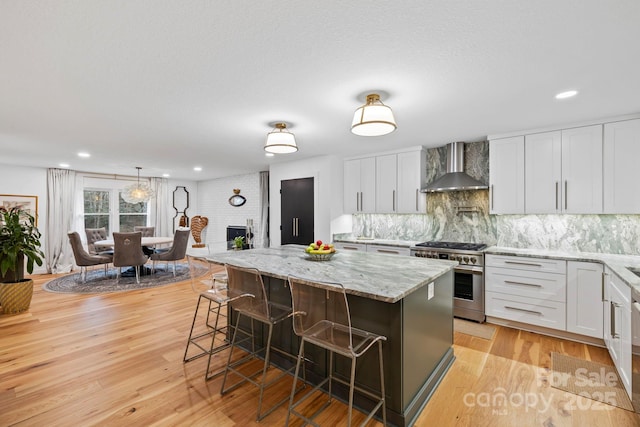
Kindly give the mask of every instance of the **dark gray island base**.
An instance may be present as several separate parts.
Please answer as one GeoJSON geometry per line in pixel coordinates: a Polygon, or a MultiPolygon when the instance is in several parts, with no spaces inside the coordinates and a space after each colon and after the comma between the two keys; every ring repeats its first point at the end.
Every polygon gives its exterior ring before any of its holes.
{"type": "MultiPolygon", "coordinates": [[[[286,279],[288,274],[311,281],[343,283],[347,291],[353,326],[387,336],[387,341],[383,344],[388,423],[399,426],[408,426],[412,424],[455,359],[453,352],[453,262],[362,253],[337,253],[331,261],[319,262],[308,260],[301,246],[283,246],[283,247],[213,254],[202,257],[211,262],[257,268],[262,273],[270,300],[290,305],[291,301],[286,279]]],[[[356,382],[362,387],[376,391],[380,387],[376,352],[369,352],[358,362],[356,382]]],[[[325,376],[329,362],[324,351],[309,345],[305,350],[308,381],[317,382],[325,376]]],[[[294,335],[290,319],[274,332],[274,345],[293,354],[297,354],[299,339],[294,335]]],[[[335,368],[339,375],[349,380],[349,362],[336,356],[335,368]]],[[[354,405],[364,408],[372,407],[371,403],[356,394],[354,405]]],[[[289,367],[291,362],[282,358],[276,358],[274,353],[274,363],[289,367]]],[[[334,386],[335,393],[346,398],[346,390],[334,386]]]]}

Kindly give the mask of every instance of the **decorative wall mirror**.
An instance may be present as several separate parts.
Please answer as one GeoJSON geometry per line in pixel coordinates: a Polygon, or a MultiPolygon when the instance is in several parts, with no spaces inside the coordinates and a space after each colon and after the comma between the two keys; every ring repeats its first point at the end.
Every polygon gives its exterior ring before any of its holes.
{"type": "Polygon", "coordinates": [[[189,227],[189,219],[186,212],[189,207],[189,193],[185,186],[177,186],[173,193],[173,207],[176,212],[175,216],[173,218],[173,226],[174,232],[176,227],[176,219],[180,214],[179,222],[179,226],[184,227],[189,227]]]}
{"type": "Polygon", "coordinates": [[[230,205],[235,207],[239,207],[245,204],[247,199],[243,196],[238,193],[240,193],[240,189],[233,189],[234,195],[231,196],[228,201],[230,205]]]}

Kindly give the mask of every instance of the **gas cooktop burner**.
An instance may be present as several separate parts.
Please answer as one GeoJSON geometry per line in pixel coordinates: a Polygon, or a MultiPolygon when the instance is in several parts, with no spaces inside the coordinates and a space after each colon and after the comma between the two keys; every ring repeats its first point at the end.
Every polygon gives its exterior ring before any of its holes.
{"type": "Polygon", "coordinates": [[[467,250],[472,251],[479,251],[487,247],[487,244],[477,243],[451,242],[436,241],[429,241],[427,242],[419,243],[414,246],[421,247],[441,249],[467,250]]]}

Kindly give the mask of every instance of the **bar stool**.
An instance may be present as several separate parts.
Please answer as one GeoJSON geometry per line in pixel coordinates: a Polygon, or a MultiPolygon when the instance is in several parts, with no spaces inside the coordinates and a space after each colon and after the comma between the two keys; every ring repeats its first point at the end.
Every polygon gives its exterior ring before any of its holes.
{"type": "Polygon", "coordinates": [[[348,426],[351,426],[354,390],[362,393],[377,402],[361,425],[365,425],[380,408],[382,412],[383,423],[386,427],[386,411],[382,343],[387,337],[352,327],[348,303],[344,287],[338,283],[321,283],[290,277],[288,278],[293,306],[293,328],[295,333],[301,340],[286,422],[287,427],[292,414],[302,419],[307,423],[318,426],[313,419],[332,402],[332,382],[336,381],[349,387],[348,410],[348,426]],[[328,376],[294,404],[294,393],[301,363],[304,362],[304,343],[311,343],[330,352],[328,376]],[[355,385],[356,362],[358,358],[374,347],[377,342],[378,350],[380,385],[380,396],[355,385]],[[295,409],[316,391],[322,388],[328,381],[328,401],[308,417],[295,409]],[[335,376],[333,370],[335,352],[351,360],[351,370],[349,383],[335,376]]]}
{"type": "Polygon", "coordinates": [[[187,256],[191,275],[191,287],[199,295],[183,359],[184,364],[204,356],[208,355],[207,367],[205,373],[205,380],[209,380],[225,372],[221,370],[209,375],[212,356],[228,348],[230,343],[227,337],[230,330],[227,314],[227,304],[230,299],[226,292],[227,288],[227,273],[215,273],[208,275],[209,279],[197,280],[195,276],[195,264],[190,256],[187,256]],[[206,331],[193,335],[201,303],[203,298],[208,301],[207,315],[205,322],[206,331]],[[200,352],[188,358],[188,353],[191,345],[197,346],[200,352]],[[201,343],[207,336],[211,337],[210,344],[206,347],[201,343]],[[198,290],[199,284],[208,287],[203,291],[198,290]],[[216,338],[221,336],[225,337],[216,343],[216,338]],[[212,325],[210,318],[215,318],[212,325]]]}
{"type": "Polygon", "coordinates": [[[256,386],[260,389],[256,420],[260,421],[279,406],[287,401],[289,397],[284,398],[276,403],[263,413],[262,410],[264,391],[283,377],[294,370],[294,366],[267,381],[267,373],[270,362],[270,355],[273,350],[284,356],[288,356],[293,364],[295,356],[271,345],[274,327],[291,316],[291,307],[281,305],[268,300],[261,274],[256,269],[239,267],[227,264],[226,269],[228,277],[228,303],[237,315],[233,329],[233,337],[221,389],[222,396],[247,382],[256,386]],[[255,344],[256,339],[254,325],[255,320],[267,326],[266,344],[262,348],[256,349],[255,344]],[[256,359],[264,351],[264,362],[261,369],[246,375],[240,368],[252,360],[256,359]],[[249,353],[232,363],[233,354],[238,345],[250,342],[250,349],[244,349],[249,353]],[[243,317],[248,318],[251,324],[251,332],[247,332],[240,327],[240,322],[243,317]],[[231,386],[226,386],[229,373],[241,378],[231,386]],[[238,339],[239,334],[244,335],[242,339],[238,339]]]}

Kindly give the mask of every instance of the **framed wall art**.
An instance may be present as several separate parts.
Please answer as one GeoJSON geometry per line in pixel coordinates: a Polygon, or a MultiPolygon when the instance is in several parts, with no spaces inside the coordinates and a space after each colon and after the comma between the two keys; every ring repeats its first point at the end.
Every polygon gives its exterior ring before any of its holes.
{"type": "Polygon", "coordinates": [[[38,196],[18,195],[0,194],[0,206],[9,209],[15,207],[19,207],[23,210],[27,211],[35,218],[36,226],[38,221],[38,196]]]}

